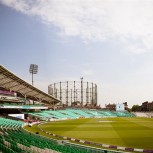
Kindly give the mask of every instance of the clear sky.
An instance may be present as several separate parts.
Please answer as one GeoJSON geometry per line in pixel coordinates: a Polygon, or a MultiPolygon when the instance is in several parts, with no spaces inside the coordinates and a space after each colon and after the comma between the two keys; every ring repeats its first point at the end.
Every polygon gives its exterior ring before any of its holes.
{"type": "Polygon", "coordinates": [[[0,63],[5,67],[17,75],[30,83],[31,83],[31,76],[29,73],[29,64],[35,64],[39,65],[39,70],[38,74],[34,76],[35,86],[46,92],[49,84],[59,81],[72,80],[80,80],[80,77],[84,77],[84,81],[90,81],[96,83],[98,86],[98,103],[102,106],[109,103],[118,103],[127,102],[130,107],[135,104],[140,104],[145,101],[153,101],[153,0],[0,0],[0,63]]]}

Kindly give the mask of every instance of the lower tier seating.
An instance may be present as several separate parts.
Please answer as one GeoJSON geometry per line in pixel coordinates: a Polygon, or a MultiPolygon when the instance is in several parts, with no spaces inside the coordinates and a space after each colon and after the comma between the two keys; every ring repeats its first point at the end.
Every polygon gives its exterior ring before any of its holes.
{"type": "Polygon", "coordinates": [[[45,138],[38,135],[35,135],[27,132],[22,129],[24,122],[11,120],[10,119],[0,118],[0,151],[3,153],[60,153],[58,152],[67,153],[86,153],[86,150],[84,149],[76,149],[72,147],[68,146],[60,145],[56,142],[50,139],[45,138]]]}

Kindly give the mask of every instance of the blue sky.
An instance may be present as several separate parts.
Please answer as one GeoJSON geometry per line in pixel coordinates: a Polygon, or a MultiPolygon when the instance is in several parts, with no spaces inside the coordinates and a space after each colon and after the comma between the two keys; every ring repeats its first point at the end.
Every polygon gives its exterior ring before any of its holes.
{"type": "Polygon", "coordinates": [[[50,1],[37,0],[33,1],[29,0],[0,0],[0,58],[1,64],[14,73],[30,83],[31,81],[31,76],[28,71],[30,64],[39,64],[39,70],[38,75],[34,76],[35,86],[47,92],[47,86],[52,83],[60,81],[71,80],[69,81],[80,80],[80,77],[84,77],[84,81],[88,81],[96,83],[98,86],[98,103],[102,106],[109,103],[117,103],[128,102],[130,107],[135,104],[140,104],[145,101],[153,101],[153,16],[153,0],[78,0],[74,1],[68,0],[48,0],[50,1]]]}

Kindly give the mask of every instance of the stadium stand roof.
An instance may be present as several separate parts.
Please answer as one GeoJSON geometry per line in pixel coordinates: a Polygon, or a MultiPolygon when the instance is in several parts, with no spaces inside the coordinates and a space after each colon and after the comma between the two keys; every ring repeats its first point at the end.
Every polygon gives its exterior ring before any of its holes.
{"type": "Polygon", "coordinates": [[[1,65],[0,66],[0,87],[8,90],[20,93],[24,96],[26,95],[27,98],[34,98],[38,100],[38,99],[42,101],[41,102],[49,104],[55,104],[59,102],[60,102],[60,100],[42,91],[28,83],[17,76],[11,72],[1,65]]]}

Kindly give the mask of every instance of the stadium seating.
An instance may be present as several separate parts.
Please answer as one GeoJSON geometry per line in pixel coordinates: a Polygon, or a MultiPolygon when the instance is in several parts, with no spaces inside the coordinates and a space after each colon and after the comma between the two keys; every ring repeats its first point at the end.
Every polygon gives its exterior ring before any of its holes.
{"type": "Polygon", "coordinates": [[[23,123],[24,122],[12,120],[10,119],[0,118],[0,127],[3,129],[13,129],[11,128],[16,129],[17,129],[21,127],[22,127],[23,123]]]}
{"type": "Polygon", "coordinates": [[[58,110],[54,111],[52,110],[44,111],[33,113],[28,113],[34,116],[38,117],[43,120],[54,119],[73,119],[82,118],[83,116],[83,118],[98,117],[96,118],[103,117],[131,117],[135,116],[135,115],[125,111],[123,112],[110,111],[98,110],[91,110],[83,109],[85,110],[77,109],[68,109],[64,110],[58,110]]]}
{"type": "Polygon", "coordinates": [[[67,153],[86,153],[86,150],[84,149],[76,149],[72,147],[69,146],[59,145],[55,141],[32,134],[25,131],[21,128],[24,124],[24,122],[12,120],[10,119],[0,118],[0,151],[1,151],[5,153],[23,153],[21,152],[28,153],[56,153],[60,152],[67,153]]]}
{"type": "Polygon", "coordinates": [[[63,110],[59,110],[57,111],[63,114],[66,114],[68,119],[69,118],[75,119],[73,118],[79,118],[80,116],[71,112],[72,111],[66,110],[68,111],[63,110]]]}

